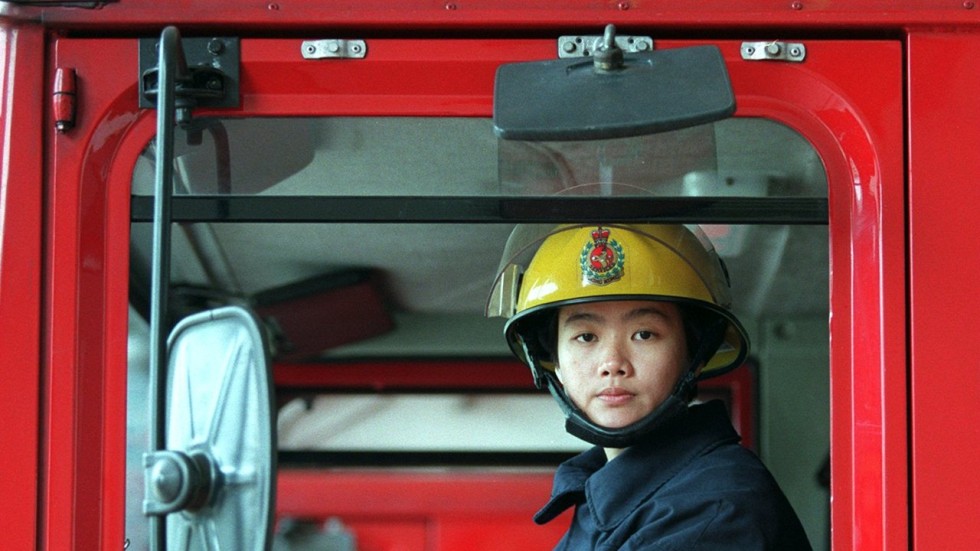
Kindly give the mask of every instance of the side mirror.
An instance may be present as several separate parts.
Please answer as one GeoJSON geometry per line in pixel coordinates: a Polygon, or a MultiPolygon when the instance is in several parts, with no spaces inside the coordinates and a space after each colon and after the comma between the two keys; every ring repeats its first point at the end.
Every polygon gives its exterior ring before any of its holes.
{"type": "Polygon", "coordinates": [[[270,545],[274,511],[276,441],[266,340],[254,315],[241,307],[225,307],[189,316],[176,325],[169,338],[165,441],[167,448],[144,456],[146,483],[145,514],[165,517],[167,550],[207,549],[246,551],[262,551],[270,545]]]}

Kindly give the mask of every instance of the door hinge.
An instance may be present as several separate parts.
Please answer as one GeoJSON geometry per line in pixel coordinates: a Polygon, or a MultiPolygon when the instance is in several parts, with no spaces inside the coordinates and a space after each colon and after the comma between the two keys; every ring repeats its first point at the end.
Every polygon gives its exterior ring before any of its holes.
{"type": "Polygon", "coordinates": [[[323,59],[327,58],[358,59],[366,57],[367,46],[365,40],[326,39],[321,40],[314,40],[304,41],[301,46],[301,52],[304,59],[323,59]]]}
{"type": "Polygon", "coordinates": [[[800,43],[789,43],[778,41],[759,41],[755,42],[743,42],[740,49],[741,56],[743,60],[769,60],[795,62],[803,62],[806,56],[806,48],[804,44],[800,43]]]}

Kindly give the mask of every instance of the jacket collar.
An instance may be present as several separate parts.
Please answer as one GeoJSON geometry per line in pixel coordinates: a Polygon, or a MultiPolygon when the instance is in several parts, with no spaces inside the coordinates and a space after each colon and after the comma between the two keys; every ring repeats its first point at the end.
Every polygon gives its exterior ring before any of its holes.
{"type": "Polygon", "coordinates": [[[595,446],[590,449],[566,461],[559,466],[555,475],[551,499],[534,517],[535,522],[542,525],[552,520],[568,508],[585,500],[585,487],[590,476],[602,468],[606,462],[606,458],[603,448],[595,446]]]}
{"type": "Polygon", "coordinates": [[[601,530],[610,530],[619,524],[646,499],[677,474],[694,458],[724,443],[736,442],[740,439],[732,427],[722,403],[716,401],[689,407],[687,412],[668,426],[650,435],[648,439],[627,449],[614,460],[607,464],[603,448],[595,447],[563,463],[557,471],[551,499],[535,516],[535,522],[543,525],[570,507],[585,500],[596,525],[601,530]]]}

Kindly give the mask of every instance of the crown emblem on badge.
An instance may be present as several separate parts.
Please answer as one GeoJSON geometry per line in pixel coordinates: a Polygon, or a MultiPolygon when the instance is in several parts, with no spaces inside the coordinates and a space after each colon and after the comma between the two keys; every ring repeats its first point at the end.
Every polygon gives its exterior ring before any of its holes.
{"type": "Polygon", "coordinates": [[[592,240],[586,242],[580,254],[580,263],[583,275],[588,282],[598,285],[604,285],[620,279],[623,273],[625,258],[622,246],[615,240],[610,238],[610,230],[599,225],[591,234],[592,240]]]}

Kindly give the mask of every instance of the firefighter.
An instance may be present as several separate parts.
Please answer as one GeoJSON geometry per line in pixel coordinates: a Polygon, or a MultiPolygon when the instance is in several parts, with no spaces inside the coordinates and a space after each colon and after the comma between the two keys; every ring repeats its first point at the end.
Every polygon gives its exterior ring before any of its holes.
{"type": "Polygon", "coordinates": [[[727,372],[742,364],[750,347],[747,334],[730,309],[730,288],[725,268],[703,232],[680,225],[606,225],[518,226],[509,239],[488,306],[488,314],[508,316],[504,332],[511,350],[529,366],[538,388],[548,388],[566,417],[566,430],[595,446],[558,466],[551,498],[533,520],[545,524],[572,506],[575,518],[557,549],[811,549],[800,521],[768,470],[752,452],[742,447],[721,401],[692,405],[697,381],[727,372]]]}

